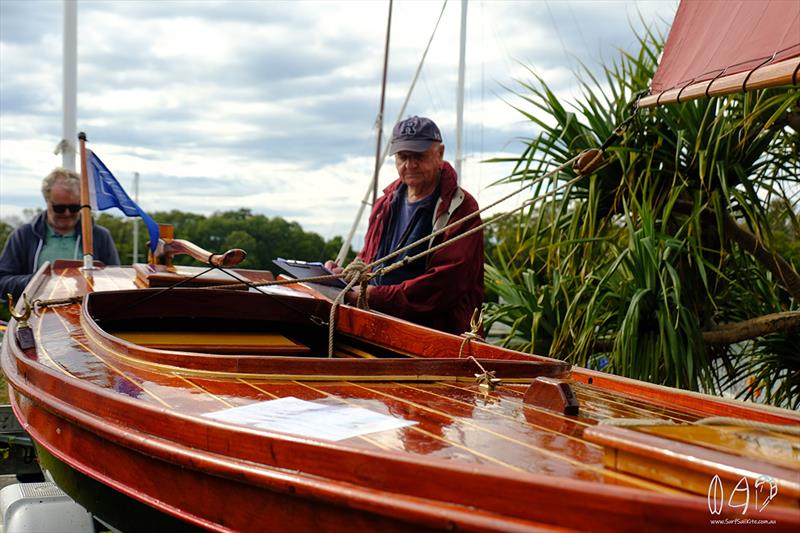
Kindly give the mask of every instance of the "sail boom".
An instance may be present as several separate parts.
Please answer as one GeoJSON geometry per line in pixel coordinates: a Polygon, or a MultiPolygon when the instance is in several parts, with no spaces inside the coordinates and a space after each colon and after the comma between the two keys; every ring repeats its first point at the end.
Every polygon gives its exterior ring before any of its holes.
{"type": "Polygon", "coordinates": [[[648,108],[663,104],[683,102],[709,96],[722,96],[739,92],[743,92],[779,86],[796,85],[800,84],[800,74],[797,70],[800,66],[800,57],[794,57],[776,63],[747,71],[686,85],[682,87],[674,88],[644,97],[638,103],[639,108],[648,108]]]}

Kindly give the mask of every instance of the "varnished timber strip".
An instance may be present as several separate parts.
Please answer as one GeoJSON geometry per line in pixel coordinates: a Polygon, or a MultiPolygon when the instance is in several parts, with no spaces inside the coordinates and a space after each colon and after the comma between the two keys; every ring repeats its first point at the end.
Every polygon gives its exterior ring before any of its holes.
{"type": "Polygon", "coordinates": [[[76,377],[72,374],[59,363],[54,360],[45,346],[42,336],[42,327],[46,313],[50,311],[49,307],[45,309],[39,317],[37,321],[37,353],[41,353],[44,357],[50,363],[53,368],[70,377],[76,377]]]}
{"type": "MultiPolygon", "coordinates": [[[[337,331],[346,336],[351,336],[400,354],[412,353],[419,358],[435,358],[440,357],[457,358],[461,344],[465,341],[463,337],[430,329],[401,319],[378,313],[362,310],[349,306],[340,306],[337,322],[337,331]]],[[[571,365],[559,360],[526,354],[481,342],[471,342],[472,355],[478,359],[501,359],[523,361],[534,361],[563,364],[567,372],[571,365]]]]}
{"type": "MultiPolygon", "coordinates": [[[[55,313],[57,318],[61,318],[51,308],[46,307],[37,318],[37,347],[42,353],[46,359],[50,362],[53,367],[68,376],[73,377],[74,376],[53,359],[44,345],[42,329],[45,316],[49,312],[55,313]]],[[[59,283],[62,282],[63,272],[56,280],[52,287],[48,296],[48,299],[52,299],[54,295],[59,283]]],[[[65,329],[68,334],[69,331],[65,329]]]]}
{"type": "Polygon", "coordinates": [[[174,374],[175,377],[179,379],[193,387],[199,390],[205,394],[213,398],[226,406],[232,408],[237,406],[220,397],[212,393],[206,389],[184,377],[178,374],[174,374]]]}
{"type": "Polygon", "coordinates": [[[527,471],[517,466],[469,447],[465,445],[432,433],[417,426],[411,426],[412,430],[422,433],[429,437],[446,443],[451,446],[461,449],[483,459],[488,462],[507,468],[520,473],[527,473],[527,471]]]}
{"type": "Polygon", "coordinates": [[[790,469],[761,460],[706,448],[700,443],[696,444],[676,441],[669,438],[640,432],[631,428],[611,427],[605,426],[587,430],[587,437],[592,439],[608,448],[647,460],[655,461],[690,471],[704,473],[708,481],[715,475],[736,482],[744,475],[753,480],[763,475],[769,476],[779,482],[782,495],[795,499],[795,507],[800,496],[800,479],[797,468],[790,469]]]}
{"type": "Polygon", "coordinates": [[[680,423],[684,423],[688,419],[674,419],[663,414],[629,406],[618,399],[614,400],[606,398],[598,397],[583,393],[576,395],[580,403],[583,416],[590,417],[598,421],[609,419],[626,418],[649,418],[674,421],[680,423]]]}
{"type": "Polygon", "coordinates": [[[338,342],[336,345],[342,349],[343,349],[350,353],[359,357],[372,359],[376,358],[376,356],[366,351],[362,350],[341,342],[338,342]]]}
{"type": "Polygon", "coordinates": [[[97,277],[101,277],[105,280],[109,282],[109,284],[114,286],[116,290],[124,290],[125,288],[121,286],[118,282],[118,277],[110,275],[110,270],[105,267],[94,272],[97,277]]]}
{"type": "MultiPolygon", "coordinates": [[[[168,408],[172,408],[168,403],[148,389],[142,384],[138,383],[129,377],[123,372],[107,361],[96,353],[88,346],[71,334],[68,325],[65,320],[58,311],[52,310],[62,325],[66,333],[70,336],[72,340],[84,349],[86,353],[101,361],[102,363],[135,386],[141,389],[149,396],[163,405],[168,408]]],[[[48,356],[54,365],[68,375],[77,379],[81,379],[70,372],[59,363],[55,362],[48,354],[48,356]]],[[[75,306],[80,304],[71,304],[75,306]]]]}
{"type": "Polygon", "coordinates": [[[120,285],[116,276],[111,276],[108,269],[104,269],[103,268],[102,273],[105,279],[110,281],[118,290],[121,290],[125,288],[120,285]]]}
{"type": "MultiPolygon", "coordinates": [[[[602,466],[590,465],[553,451],[542,448],[496,432],[466,419],[462,419],[459,421],[470,427],[531,450],[547,457],[570,464],[580,470],[585,470],[623,481],[631,485],[661,493],[684,494],[684,492],[637,478],[612,471],[605,470],[602,466]]],[[[375,394],[388,397],[411,406],[443,416],[450,416],[445,413],[421,404],[366,387],[356,383],[352,383],[353,386],[366,390],[375,394]]],[[[475,450],[470,450],[477,455],[481,454],[475,450]]],[[[457,443],[449,443],[455,445],[457,443]]]]}
{"type": "Polygon", "coordinates": [[[762,404],[749,404],[740,400],[711,396],[691,391],[681,390],[653,384],[573,366],[572,379],[580,382],[589,383],[598,388],[621,393],[665,405],[691,409],[705,417],[712,416],[729,416],[770,423],[800,424],[800,413],[762,404]]]}
{"type": "Polygon", "coordinates": [[[599,397],[605,399],[609,404],[621,405],[632,412],[639,413],[636,417],[641,418],[667,418],[677,422],[688,423],[692,422],[701,416],[693,416],[685,411],[681,411],[662,405],[646,401],[640,398],[636,398],[621,394],[614,394],[606,390],[594,388],[593,386],[579,382],[573,382],[574,389],[579,397],[599,397]]]}
{"type": "MultiPolygon", "coordinates": [[[[477,408],[485,412],[490,413],[494,416],[503,418],[519,423],[518,419],[486,408],[482,406],[465,402],[460,400],[406,384],[402,384],[403,387],[444,399],[473,408],[477,408]]],[[[563,433],[551,428],[541,425],[532,423],[526,420],[524,424],[537,430],[558,435],[577,442],[590,448],[602,449],[602,446],[595,444],[584,439],[563,433]]],[[[566,417],[562,417],[563,419],[574,422],[576,420],[566,417]]],[[[524,406],[524,403],[520,402],[520,406],[524,406]]]]}
{"type": "Polygon", "coordinates": [[[261,388],[253,383],[237,377],[237,381],[248,386],[261,393],[273,399],[279,399],[280,397],[272,393],[261,388]]]}
{"type": "Polygon", "coordinates": [[[168,408],[172,408],[172,406],[162,398],[147,388],[144,383],[138,383],[127,375],[121,370],[92,351],[85,345],[79,341],[76,341],[89,353],[102,362],[109,368],[124,379],[141,389],[144,393],[164,406],[168,408]]]}
{"type": "Polygon", "coordinates": [[[673,425],[659,426],[635,426],[635,431],[678,442],[700,446],[726,454],[732,454],[758,461],[764,461],[788,469],[793,469],[800,484],[800,436],[766,431],[762,429],[744,426],[726,425],[704,425],[682,426],[673,425]]]}
{"type": "MultiPolygon", "coordinates": [[[[690,416],[675,409],[671,409],[661,404],[653,403],[646,400],[640,397],[631,396],[621,392],[616,392],[601,389],[585,383],[576,381],[570,381],[570,384],[574,386],[576,391],[580,391],[579,400],[585,400],[587,396],[591,398],[594,396],[606,399],[609,403],[613,403],[625,406],[631,410],[637,410],[641,414],[634,417],[637,418],[664,418],[665,411],[671,411],[679,415],[666,415],[674,420],[687,423],[695,421],[700,416],[690,416]],[[640,407],[621,402],[622,399],[644,406],[640,407]],[[642,413],[647,416],[641,416],[642,413]]],[[[524,392],[508,388],[507,390],[520,397],[524,396],[524,392]]],[[[599,419],[608,418],[614,418],[613,416],[607,415],[599,419]]],[[[596,410],[591,410],[592,413],[598,414],[596,410]]],[[[526,407],[534,408],[526,403],[526,407]]],[[[586,424],[592,426],[595,424],[586,424]]]]}

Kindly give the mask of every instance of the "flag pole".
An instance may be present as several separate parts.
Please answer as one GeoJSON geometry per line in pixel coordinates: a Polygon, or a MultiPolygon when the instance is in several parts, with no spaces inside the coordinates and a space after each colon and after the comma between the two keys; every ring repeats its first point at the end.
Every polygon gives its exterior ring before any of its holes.
{"type": "Polygon", "coordinates": [[[93,257],[92,220],[90,201],[87,158],[85,144],[87,139],[85,132],[80,132],[78,136],[80,143],[81,167],[81,222],[83,253],[83,270],[94,270],[93,257]]]}
{"type": "MultiPolygon", "coordinates": [[[[132,264],[138,263],[138,218],[133,218],[133,251],[132,264]]],[[[139,172],[134,172],[134,200],[138,206],[139,200],[139,172]]]]}

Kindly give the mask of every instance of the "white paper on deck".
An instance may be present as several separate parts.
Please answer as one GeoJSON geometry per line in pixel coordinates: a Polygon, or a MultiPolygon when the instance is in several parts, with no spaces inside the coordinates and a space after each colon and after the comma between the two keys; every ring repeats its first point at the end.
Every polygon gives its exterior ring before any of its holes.
{"type": "Polygon", "coordinates": [[[348,406],[335,406],[302,400],[292,397],[287,397],[204,414],[204,416],[220,421],[268,430],[321,439],[336,441],[370,433],[414,425],[416,422],[396,418],[358,407],[348,406]]]}

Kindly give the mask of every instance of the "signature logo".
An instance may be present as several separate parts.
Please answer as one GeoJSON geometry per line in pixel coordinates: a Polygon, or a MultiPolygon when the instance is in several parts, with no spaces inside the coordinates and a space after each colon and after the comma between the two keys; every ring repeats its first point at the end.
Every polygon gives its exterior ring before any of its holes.
{"type": "MultiPolygon", "coordinates": [[[[707,496],[709,512],[713,515],[720,515],[726,505],[732,509],[741,509],[741,514],[745,515],[750,507],[751,499],[751,492],[750,481],[745,475],[740,479],[729,495],[726,502],[724,485],[719,475],[714,475],[710,482],[707,496]]],[[[752,493],[755,503],[754,507],[761,513],[767,506],[778,494],[778,484],[771,476],[761,475],[755,481],[752,493]]]]}

